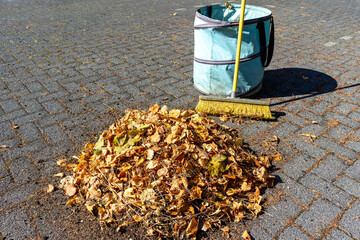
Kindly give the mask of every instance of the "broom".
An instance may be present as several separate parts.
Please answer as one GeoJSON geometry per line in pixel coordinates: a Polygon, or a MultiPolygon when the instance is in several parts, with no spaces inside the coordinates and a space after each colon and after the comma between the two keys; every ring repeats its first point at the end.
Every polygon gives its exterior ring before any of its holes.
{"type": "Polygon", "coordinates": [[[199,96],[199,102],[196,108],[197,112],[202,112],[214,115],[219,115],[226,114],[238,116],[243,116],[251,118],[256,118],[269,120],[276,119],[272,116],[269,105],[269,101],[261,100],[248,99],[244,99],[236,98],[236,91],[237,85],[240,56],[242,35],[243,29],[245,8],[246,0],[242,0],[241,5],[241,12],[239,22],[239,28],[237,44],[237,48],[234,73],[233,83],[233,87],[230,98],[226,98],[213,96],[199,96]]]}

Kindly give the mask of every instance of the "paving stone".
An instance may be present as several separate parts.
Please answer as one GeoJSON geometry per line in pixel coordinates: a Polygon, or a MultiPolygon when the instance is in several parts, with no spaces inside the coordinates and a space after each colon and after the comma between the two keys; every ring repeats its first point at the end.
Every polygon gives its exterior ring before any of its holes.
{"type": "Polygon", "coordinates": [[[352,240],[354,239],[337,229],[333,229],[329,235],[330,236],[328,236],[323,240],[332,240],[336,239],[347,240],[352,240]]]}
{"type": "Polygon", "coordinates": [[[310,173],[309,173],[300,180],[301,183],[309,188],[314,190],[319,193],[327,199],[341,208],[346,208],[347,204],[354,198],[351,195],[343,191],[337,187],[333,185],[333,184],[321,179],[315,175],[310,173]]]}
{"type": "Polygon", "coordinates": [[[296,134],[311,134],[317,136],[319,135],[327,129],[322,126],[318,124],[311,124],[309,125],[308,125],[296,132],[296,134]]]}
{"type": "Polygon", "coordinates": [[[12,128],[11,124],[8,122],[2,122],[4,123],[0,123],[0,130],[1,128],[0,135],[0,141],[2,141],[14,136],[16,134],[12,128]]]}
{"type": "Polygon", "coordinates": [[[341,124],[339,124],[339,125],[333,128],[332,128],[325,133],[326,136],[333,139],[340,139],[344,138],[350,134],[353,130],[352,128],[345,126],[341,124]]]}
{"type": "Polygon", "coordinates": [[[351,178],[345,175],[344,175],[333,183],[336,185],[340,188],[356,197],[360,197],[360,182],[358,182],[351,178]]]}
{"type": "Polygon", "coordinates": [[[269,235],[271,234],[269,234],[259,226],[254,224],[252,227],[249,232],[250,236],[254,239],[270,240],[274,240],[274,238],[269,235]]]}
{"type": "Polygon", "coordinates": [[[64,107],[57,101],[50,101],[46,102],[42,103],[42,104],[47,111],[51,114],[55,114],[60,112],[64,110],[64,107]]]}
{"type": "Polygon", "coordinates": [[[350,113],[350,112],[357,106],[351,103],[345,102],[341,102],[339,105],[332,109],[343,115],[346,115],[350,113]]]}
{"type": "Polygon", "coordinates": [[[302,139],[295,137],[291,137],[286,140],[288,144],[292,145],[298,149],[302,151],[310,156],[314,158],[319,159],[325,156],[326,153],[327,152],[322,149],[310,143],[309,143],[302,139]]]}
{"type": "Polygon", "coordinates": [[[350,141],[346,143],[345,146],[357,152],[360,152],[360,142],[358,141],[350,141]]]}
{"type": "Polygon", "coordinates": [[[317,199],[313,204],[308,210],[304,212],[296,219],[295,223],[301,226],[305,230],[313,234],[317,239],[323,234],[323,230],[330,225],[331,221],[336,218],[341,211],[338,207],[321,199],[317,199]]]}
{"type": "Polygon", "coordinates": [[[359,219],[356,218],[360,216],[360,202],[358,199],[351,207],[351,208],[346,211],[339,222],[339,224],[340,228],[346,231],[354,238],[360,238],[360,223],[359,219]]]}
{"type": "Polygon", "coordinates": [[[35,99],[29,99],[31,100],[26,100],[21,102],[22,105],[26,112],[29,113],[39,112],[43,110],[43,108],[41,104],[35,99]]]}
{"type": "Polygon", "coordinates": [[[306,174],[307,170],[311,168],[312,165],[316,163],[315,159],[314,159],[306,154],[300,153],[299,153],[289,161],[282,166],[282,169],[284,173],[290,177],[291,177],[296,180],[298,179],[305,174],[306,174]]]}
{"type": "Polygon", "coordinates": [[[22,158],[15,159],[9,162],[8,164],[11,172],[16,184],[20,185],[29,182],[29,181],[38,179],[40,177],[38,169],[35,166],[27,157],[20,157],[22,158]]]}
{"type": "Polygon", "coordinates": [[[17,207],[0,213],[0,224],[1,234],[4,239],[34,239],[38,237],[34,229],[31,225],[30,219],[28,217],[23,207],[17,207]]]}
{"type": "Polygon", "coordinates": [[[281,230],[285,228],[285,222],[299,214],[301,210],[300,206],[295,203],[290,197],[286,196],[282,196],[281,200],[276,204],[264,210],[266,212],[258,219],[257,224],[259,225],[272,235],[277,235],[281,230]]]}
{"type": "Polygon", "coordinates": [[[303,204],[306,205],[311,201],[312,201],[315,196],[315,194],[301,184],[285,176],[281,176],[283,182],[284,183],[279,186],[282,189],[291,196],[299,201],[303,204]]]}
{"type": "Polygon", "coordinates": [[[269,123],[263,122],[257,122],[248,126],[241,130],[241,132],[243,135],[250,136],[255,136],[261,133],[262,133],[268,129],[270,129],[271,125],[269,123]]]}
{"type": "Polygon", "coordinates": [[[284,232],[280,234],[279,239],[280,240],[306,240],[310,239],[303,231],[298,228],[294,226],[292,226],[287,228],[286,228],[284,232]]]}
{"type": "Polygon", "coordinates": [[[311,170],[311,172],[316,174],[318,176],[326,180],[331,181],[342,171],[348,166],[348,163],[347,163],[334,155],[328,155],[319,165],[311,170]]]}
{"type": "Polygon", "coordinates": [[[329,119],[333,119],[338,121],[342,124],[344,124],[352,128],[358,128],[360,125],[360,121],[354,121],[359,119],[357,119],[353,120],[353,119],[337,114],[339,113],[330,112],[326,112],[324,116],[329,119]]]}
{"type": "Polygon", "coordinates": [[[55,144],[65,140],[67,137],[64,133],[62,129],[58,125],[54,124],[44,128],[43,130],[46,137],[50,143],[51,144],[55,144]]]}
{"type": "Polygon", "coordinates": [[[283,122],[278,126],[271,130],[271,134],[276,136],[281,139],[282,139],[289,136],[291,134],[300,129],[299,128],[299,127],[291,123],[287,122],[283,122]]]}
{"type": "Polygon", "coordinates": [[[27,143],[38,139],[41,138],[41,134],[36,125],[32,123],[28,123],[28,124],[23,125],[19,127],[18,131],[20,134],[20,136],[24,143],[27,143]]]}
{"type": "Polygon", "coordinates": [[[10,100],[0,101],[0,105],[2,108],[6,113],[12,112],[16,110],[22,109],[21,105],[19,104],[17,100],[13,99],[8,99],[10,100]]]}
{"type": "Polygon", "coordinates": [[[360,160],[357,160],[356,162],[345,171],[345,174],[352,177],[356,179],[359,179],[360,181],[360,160]]]}
{"type": "Polygon", "coordinates": [[[342,144],[338,143],[323,137],[319,138],[318,138],[313,142],[315,143],[321,147],[325,149],[330,152],[332,152],[342,157],[346,158],[350,160],[355,160],[357,157],[357,153],[352,150],[349,149],[344,147],[342,144]]]}
{"type": "Polygon", "coordinates": [[[42,191],[45,186],[35,182],[34,182],[23,185],[17,188],[7,192],[3,195],[0,196],[1,205],[0,206],[0,210],[3,210],[16,205],[20,203],[25,201],[28,198],[32,196],[37,194],[38,192],[42,191]]]}

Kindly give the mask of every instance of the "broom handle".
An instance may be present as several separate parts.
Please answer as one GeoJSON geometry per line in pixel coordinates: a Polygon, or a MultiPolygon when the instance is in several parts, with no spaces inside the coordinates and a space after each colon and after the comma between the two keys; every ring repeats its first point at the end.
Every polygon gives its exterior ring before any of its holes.
{"type": "Polygon", "coordinates": [[[240,58],[241,45],[243,28],[244,21],[244,17],[246,0],[242,0],[241,5],[241,10],[239,22],[239,29],[238,34],[237,47],[236,56],[234,73],[233,84],[233,89],[231,94],[231,98],[235,98],[236,96],[236,90],[237,86],[238,74],[240,58]]]}

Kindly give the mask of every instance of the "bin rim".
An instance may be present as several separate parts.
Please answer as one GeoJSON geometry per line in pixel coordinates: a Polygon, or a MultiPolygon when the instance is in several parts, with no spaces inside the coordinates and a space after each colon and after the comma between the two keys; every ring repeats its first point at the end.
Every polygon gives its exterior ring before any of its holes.
{"type": "MultiPolygon", "coordinates": [[[[204,6],[196,10],[196,14],[195,12],[196,17],[206,22],[205,24],[194,25],[194,29],[215,28],[230,27],[239,25],[239,22],[233,22],[223,21],[215,19],[213,19],[204,15],[199,12],[201,8],[217,6],[224,7],[226,6],[223,4],[215,4],[213,5],[204,6]]],[[[246,8],[253,8],[265,10],[265,11],[269,13],[266,16],[252,19],[244,20],[244,25],[252,24],[268,20],[272,18],[272,11],[266,8],[253,5],[246,5],[246,8]]],[[[236,7],[242,6],[239,4],[231,4],[236,7]]]]}

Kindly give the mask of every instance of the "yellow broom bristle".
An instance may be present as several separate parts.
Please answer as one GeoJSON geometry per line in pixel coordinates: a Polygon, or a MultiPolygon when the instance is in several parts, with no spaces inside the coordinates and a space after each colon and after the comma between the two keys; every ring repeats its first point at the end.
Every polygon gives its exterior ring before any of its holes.
{"type": "Polygon", "coordinates": [[[271,120],[275,119],[272,114],[268,105],[260,105],[244,103],[225,102],[215,101],[200,100],[196,108],[197,111],[213,115],[218,115],[227,114],[235,116],[239,116],[253,118],[257,118],[262,119],[271,120]]]}

